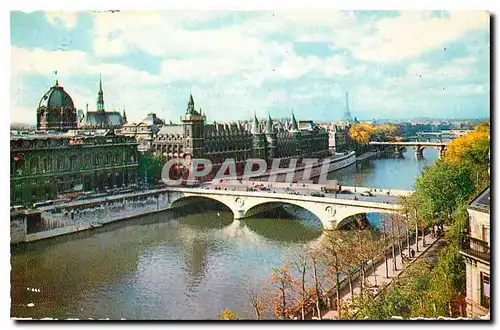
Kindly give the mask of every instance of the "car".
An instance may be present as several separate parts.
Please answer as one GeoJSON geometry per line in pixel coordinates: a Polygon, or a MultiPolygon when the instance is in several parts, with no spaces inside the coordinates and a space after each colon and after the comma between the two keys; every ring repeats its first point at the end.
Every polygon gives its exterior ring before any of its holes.
{"type": "Polygon", "coordinates": [[[326,196],[322,193],[318,192],[315,192],[311,193],[311,196],[316,197],[324,197],[326,196]]]}
{"type": "Polygon", "coordinates": [[[353,192],[351,190],[345,189],[346,190],[341,190],[340,193],[343,194],[350,194],[353,192]]]}
{"type": "Polygon", "coordinates": [[[364,196],[369,197],[373,197],[374,195],[369,191],[364,191],[366,192],[362,192],[361,195],[364,196]]]}
{"type": "Polygon", "coordinates": [[[288,193],[288,194],[295,195],[300,195],[300,193],[296,191],[291,191],[289,192],[288,193]]]}

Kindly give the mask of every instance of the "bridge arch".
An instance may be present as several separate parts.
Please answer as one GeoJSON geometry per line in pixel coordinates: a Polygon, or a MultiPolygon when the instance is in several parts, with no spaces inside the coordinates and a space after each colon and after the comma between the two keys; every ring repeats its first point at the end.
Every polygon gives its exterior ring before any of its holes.
{"type": "Polygon", "coordinates": [[[375,209],[365,208],[367,209],[359,208],[352,208],[351,210],[347,210],[347,211],[339,215],[335,226],[334,229],[340,229],[347,226],[352,219],[354,217],[362,215],[366,215],[368,213],[386,214],[390,214],[399,213],[399,212],[395,210],[379,209],[375,209]]]}
{"type": "Polygon", "coordinates": [[[256,204],[255,204],[247,209],[244,214],[244,219],[272,209],[278,208],[289,205],[290,206],[296,207],[302,210],[306,211],[314,216],[315,221],[323,225],[321,215],[316,214],[313,210],[298,203],[291,201],[268,201],[256,204]]]}
{"type": "Polygon", "coordinates": [[[201,201],[209,201],[214,202],[225,207],[227,209],[232,212],[233,216],[236,214],[232,207],[226,203],[222,200],[215,198],[211,196],[189,195],[187,196],[181,196],[171,202],[170,208],[178,208],[193,205],[200,202],[201,201]]]}

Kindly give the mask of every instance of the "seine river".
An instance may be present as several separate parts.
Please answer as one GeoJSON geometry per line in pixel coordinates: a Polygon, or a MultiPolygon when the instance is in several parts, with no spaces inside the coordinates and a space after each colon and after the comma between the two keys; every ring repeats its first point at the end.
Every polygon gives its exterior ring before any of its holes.
{"type": "MultiPolygon", "coordinates": [[[[253,318],[250,302],[245,293],[245,287],[268,283],[273,267],[279,266],[286,256],[304,245],[314,244],[321,236],[320,222],[306,211],[296,210],[294,219],[264,217],[233,221],[231,212],[220,209],[209,209],[201,204],[198,210],[192,210],[189,214],[184,211],[170,211],[112,224],[93,230],[13,248],[11,260],[11,316],[40,318],[119,319],[215,319],[225,306],[243,318],[253,318]]],[[[424,164],[432,164],[438,156],[435,149],[424,149],[424,160],[416,160],[410,147],[401,159],[391,158],[371,159],[330,174],[330,178],[338,179],[341,184],[406,189],[411,189],[424,164]]]]}

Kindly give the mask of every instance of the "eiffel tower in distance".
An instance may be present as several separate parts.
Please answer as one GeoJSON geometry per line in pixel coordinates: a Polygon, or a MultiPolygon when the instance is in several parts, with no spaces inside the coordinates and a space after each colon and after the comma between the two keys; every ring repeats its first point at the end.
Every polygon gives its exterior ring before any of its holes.
{"type": "Polygon", "coordinates": [[[352,123],[353,120],[352,117],[349,106],[349,99],[348,92],[346,92],[345,109],[344,118],[343,118],[344,120],[350,122],[348,123],[352,123]]]}

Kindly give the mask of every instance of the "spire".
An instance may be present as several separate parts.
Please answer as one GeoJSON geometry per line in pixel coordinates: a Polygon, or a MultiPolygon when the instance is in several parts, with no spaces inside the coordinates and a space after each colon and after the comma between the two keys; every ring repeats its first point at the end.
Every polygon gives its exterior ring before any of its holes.
{"type": "Polygon", "coordinates": [[[99,87],[97,103],[97,111],[101,111],[104,112],[104,103],[102,85],[102,78],[100,74],[99,87]]]}
{"type": "Polygon", "coordinates": [[[125,108],[123,108],[123,112],[122,119],[123,124],[127,123],[127,119],[126,115],[125,108]]]}
{"type": "Polygon", "coordinates": [[[194,100],[191,92],[190,91],[190,95],[187,109],[186,114],[192,114],[194,110],[194,100]]]}
{"type": "Polygon", "coordinates": [[[59,86],[58,80],[58,76],[57,76],[58,74],[56,69],[53,73],[55,77],[55,86],[59,86]]]}
{"type": "Polygon", "coordinates": [[[267,134],[271,134],[275,133],[273,131],[273,122],[269,111],[268,115],[268,119],[266,125],[266,129],[265,133],[267,134]]]}
{"type": "Polygon", "coordinates": [[[291,127],[292,132],[293,131],[299,130],[298,129],[298,127],[297,122],[294,115],[293,110],[292,111],[291,127]]]}
{"type": "Polygon", "coordinates": [[[260,134],[259,123],[254,110],[254,118],[253,120],[251,133],[254,134],[260,134]]]}

